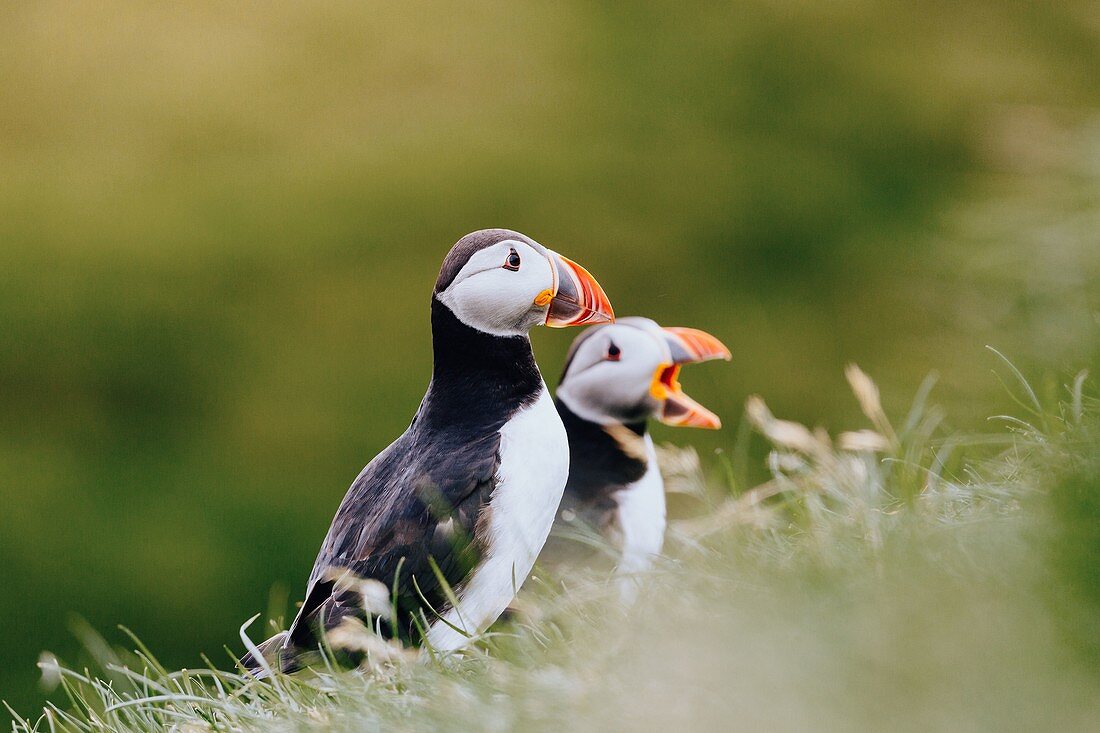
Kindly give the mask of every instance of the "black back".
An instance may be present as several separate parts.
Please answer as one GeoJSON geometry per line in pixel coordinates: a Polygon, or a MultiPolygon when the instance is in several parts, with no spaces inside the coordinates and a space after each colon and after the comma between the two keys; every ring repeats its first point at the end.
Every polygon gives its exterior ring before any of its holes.
{"type": "MultiPolygon", "coordinates": [[[[405,639],[417,642],[419,634],[413,618],[434,620],[435,614],[419,599],[422,593],[436,613],[447,609],[446,595],[430,565],[433,560],[450,586],[459,589],[485,550],[486,508],[492,493],[499,464],[500,429],[517,412],[536,401],[544,386],[527,337],[499,337],[463,325],[446,306],[433,297],[431,311],[434,354],[433,375],[426,394],[408,430],[364,468],[348,491],[334,519],[311,573],[306,600],[290,631],[290,643],[301,648],[316,644],[316,627],[321,617],[326,628],[334,627],[345,615],[362,613],[356,596],[338,592],[331,575],[346,570],[361,578],[371,578],[395,589],[399,619],[395,632],[405,639]]],[[[440,275],[440,283],[454,279],[448,271],[449,256],[440,275]]],[[[498,236],[487,242],[473,242],[484,247],[502,238],[498,236]]]]}

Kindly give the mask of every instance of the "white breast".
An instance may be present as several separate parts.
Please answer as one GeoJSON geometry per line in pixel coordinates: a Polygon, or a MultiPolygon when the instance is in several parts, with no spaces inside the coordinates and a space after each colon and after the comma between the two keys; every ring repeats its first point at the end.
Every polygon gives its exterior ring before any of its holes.
{"type": "Polygon", "coordinates": [[[517,414],[501,429],[500,458],[496,486],[491,497],[488,553],[458,593],[458,605],[443,616],[448,623],[467,632],[462,634],[437,619],[428,630],[427,642],[439,651],[457,650],[469,642],[468,637],[483,631],[503,613],[528,575],[550,532],[568,476],[569,453],[566,433],[546,385],[536,403],[517,414]]]}
{"type": "Polygon", "coordinates": [[[643,478],[613,494],[617,504],[617,523],[621,533],[621,546],[622,554],[616,572],[623,601],[631,602],[637,591],[637,576],[650,568],[654,557],[659,554],[662,548],[666,524],[666,510],[663,480],[660,473],[655,450],[651,437],[647,434],[645,438],[647,469],[643,478]]]}

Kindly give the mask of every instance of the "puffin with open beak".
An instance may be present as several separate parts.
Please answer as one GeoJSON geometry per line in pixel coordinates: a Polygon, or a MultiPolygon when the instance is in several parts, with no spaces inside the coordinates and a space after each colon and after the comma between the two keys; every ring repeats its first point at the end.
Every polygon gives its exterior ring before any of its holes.
{"type": "Polygon", "coordinates": [[[309,576],[304,602],[289,629],[259,646],[264,663],[249,654],[242,662],[252,670],[265,665],[291,672],[302,665],[302,653],[317,649],[322,634],[349,617],[366,618],[362,595],[347,578],[378,580],[391,590],[395,614],[372,621],[380,632],[447,652],[460,649],[501,615],[527,576],[550,531],[567,479],[570,452],[566,432],[534,359],[528,333],[536,325],[556,327],[606,323],[614,318],[609,300],[597,282],[583,267],[515,231],[490,228],[461,237],[445,258],[431,298],[431,320],[434,358],[431,382],[408,430],[360,471],[340,505],[309,576]]]}
{"type": "Polygon", "coordinates": [[[714,336],[693,328],[663,328],[648,318],[630,317],[586,330],[572,343],[556,395],[556,405],[568,433],[571,469],[558,518],[540,563],[558,566],[578,557],[592,558],[587,546],[578,541],[587,531],[599,532],[617,555],[615,573],[623,599],[630,602],[636,592],[636,575],[647,570],[662,547],[666,521],[664,487],[647,424],[651,417],[672,426],[718,429],[722,424],[716,415],[685,394],[678,380],[682,365],[716,359],[731,359],[730,351],[714,336]]]}

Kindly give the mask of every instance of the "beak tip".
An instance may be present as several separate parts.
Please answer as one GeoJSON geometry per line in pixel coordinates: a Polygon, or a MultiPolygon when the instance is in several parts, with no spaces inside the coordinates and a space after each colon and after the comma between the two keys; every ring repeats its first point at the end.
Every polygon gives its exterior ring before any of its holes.
{"type": "Polygon", "coordinates": [[[698,419],[687,422],[687,426],[710,430],[719,430],[722,426],[721,420],[715,414],[711,413],[706,415],[700,415],[698,419]]]}

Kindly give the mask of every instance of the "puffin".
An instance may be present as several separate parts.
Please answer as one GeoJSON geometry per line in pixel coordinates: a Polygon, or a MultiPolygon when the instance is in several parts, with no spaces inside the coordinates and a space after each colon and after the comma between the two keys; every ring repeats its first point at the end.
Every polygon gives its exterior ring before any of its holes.
{"type": "Polygon", "coordinates": [[[605,291],[583,267],[517,231],[488,228],[465,235],[455,243],[443,261],[430,302],[433,368],[427,391],[407,430],[363,468],[350,486],[325,537],[308,580],[303,603],[289,628],[258,646],[262,661],[250,652],[241,664],[261,676],[274,668],[289,673],[305,665],[303,656],[318,649],[324,634],[349,617],[367,620],[379,633],[446,654],[459,651],[501,615],[527,577],[551,529],[567,479],[570,456],[568,436],[532,353],[529,330],[535,326],[568,327],[612,322],[615,316],[605,291]],[[347,579],[381,582],[392,594],[392,611],[386,619],[368,614],[359,585],[347,579]]]}
{"type": "Polygon", "coordinates": [[[636,595],[638,576],[649,569],[662,548],[666,524],[664,485],[652,439],[647,429],[650,418],[672,426],[720,429],[720,418],[684,393],[678,378],[683,364],[731,358],[730,350],[717,338],[696,328],[662,327],[647,317],[622,317],[615,322],[586,329],[570,346],[554,402],[567,432],[570,455],[569,474],[560,510],[539,565],[563,571],[579,562],[592,565],[597,553],[592,547],[592,532],[602,537],[616,564],[613,573],[622,600],[630,604],[636,595]]]}

